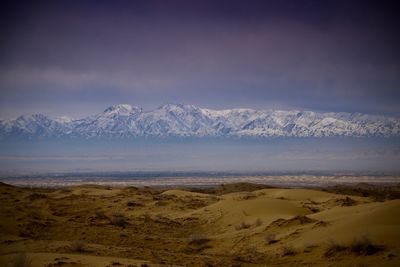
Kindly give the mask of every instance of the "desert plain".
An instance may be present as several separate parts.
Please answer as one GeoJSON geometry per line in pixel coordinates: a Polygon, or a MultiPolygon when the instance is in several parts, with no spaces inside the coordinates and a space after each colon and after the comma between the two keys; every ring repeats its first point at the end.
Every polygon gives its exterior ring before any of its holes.
{"type": "Polygon", "coordinates": [[[127,266],[303,266],[400,266],[400,186],[372,186],[365,184],[353,186],[339,186],[322,189],[278,188],[246,183],[228,184],[206,188],[116,187],[93,185],[83,185],[58,188],[23,188],[0,183],[0,266],[41,266],[45,267],[62,266],[127,266]]]}

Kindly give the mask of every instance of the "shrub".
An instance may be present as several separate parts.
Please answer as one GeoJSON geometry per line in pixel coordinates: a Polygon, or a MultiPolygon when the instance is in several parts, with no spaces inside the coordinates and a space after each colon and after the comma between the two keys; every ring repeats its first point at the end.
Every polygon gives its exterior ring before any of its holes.
{"type": "Polygon", "coordinates": [[[143,206],[143,204],[134,200],[128,200],[127,202],[127,206],[130,207],[139,207],[143,206]]]}
{"type": "Polygon", "coordinates": [[[340,205],[345,206],[354,206],[356,203],[356,201],[349,197],[345,197],[347,198],[341,199],[342,204],[340,205]]]}
{"type": "Polygon", "coordinates": [[[85,250],[86,242],[82,240],[76,240],[71,242],[70,247],[71,251],[76,252],[84,252],[85,250]]]}
{"type": "Polygon", "coordinates": [[[29,200],[33,201],[34,200],[41,199],[45,199],[49,198],[44,194],[40,193],[33,193],[28,196],[29,200]]]}
{"type": "Polygon", "coordinates": [[[346,247],[343,245],[337,242],[338,241],[330,240],[324,254],[325,257],[330,257],[334,256],[338,253],[346,250],[346,247]]]}
{"type": "Polygon", "coordinates": [[[110,221],[110,223],[117,226],[124,227],[129,224],[128,220],[123,214],[119,213],[115,213],[111,216],[110,221]]]}
{"type": "Polygon", "coordinates": [[[358,255],[371,255],[383,250],[385,248],[382,246],[376,245],[372,243],[370,239],[366,235],[362,235],[362,236],[356,238],[351,242],[349,246],[345,246],[334,241],[331,241],[328,245],[324,255],[327,257],[330,257],[335,255],[340,252],[347,251],[348,253],[352,253],[358,255]]]}
{"type": "Polygon", "coordinates": [[[103,211],[99,210],[95,211],[95,217],[98,219],[103,220],[108,218],[103,211]]]}
{"type": "Polygon", "coordinates": [[[384,249],[382,248],[384,247],[376,245],[372,243],[368,236],[364,235],[354,239],[350,244],[350,251],[355,254],[360,255],[371,255],[384,249]]]}
{"type": "Polygon", "coordinates": [[[251,226],[251,224],[244,222],[240,222],[242,223],[236,226],[235,227],[236,230],[240,230],[250,228],[251,226]]]}
{"type": "Polygon", "coordinates": [[[312,249],[316,248],[317,247],[319,246],[315,244],[313,244],[307,243],[309,244],[305,244],[304,247],[303,252],[308,253],[312,251],[312,249]]]}
{"type": "Polygon", "coordinates": [[[284,246],[282,249],[282,256],[291,256],[296,254],[296,252],[293,246],[284,246]]]}
{"type": "Polygon", "coordinates": [[[257,197],[253,194],[251,193],[247,193],[245,194],[240,198],[243,200],[247,200],[256,198],[257,197]]]}
{"type": "Polygon", "coordinates": [[[265,236],[265,240],[266,244],[271,245],[269,244],[273,244],[279,241],[276,239],[276,235],[274,234],[267,234],[269,235],[265,236]]]}
{"type": "MultiPolygon", "coordinates": [[[[247,246],[239,251],[234,253],[233,258],[234,261],[244,263],[258,263],[265,260],[267,256],[264,252],[259,252],[255,246],[247,246]]],[[[242,266],[241,264],[239,265],[232,265],[235,266],[242,266]]]]}
{"type": "Polygon", "coordinates": [[[262,225],[263,223],[263,222],[259,217],[255,222],[255,226],[257,227],[262,225]]]}
{"type": "Polygon", "coordinates": [[[194,234],[190,236],[189,240],[189,244],[202,245],[208,243],[210,240],[206,235],[202,234],[194,234]]]}

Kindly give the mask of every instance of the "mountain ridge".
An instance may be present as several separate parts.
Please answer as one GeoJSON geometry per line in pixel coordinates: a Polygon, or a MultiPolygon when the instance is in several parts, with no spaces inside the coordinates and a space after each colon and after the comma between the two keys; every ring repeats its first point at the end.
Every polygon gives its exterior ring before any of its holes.
{"type": "Polygon", "coordinates": [[[81,138],[86,139],[103,137],[110,138],[165,137],[321,137],[340,136],[363,137],[389,137],[400,136],[400,118],[378,115],[369,115],[361,113],[333,112],[322,112],[295,110],[263,110],[236,108],[231,109],[217,110],[202,108],[193,105],[177,104],[165,104],[153,110],[145,111],[140,107],[127,104],[117,104],[106,108],[103,112],[78,119],[71,119],[67,117],[62,117],[53,119],[43,114],[35,114],[7,120],[0,120],[0,139],[6,139],[12,137],[35,138],[81,138]]]}

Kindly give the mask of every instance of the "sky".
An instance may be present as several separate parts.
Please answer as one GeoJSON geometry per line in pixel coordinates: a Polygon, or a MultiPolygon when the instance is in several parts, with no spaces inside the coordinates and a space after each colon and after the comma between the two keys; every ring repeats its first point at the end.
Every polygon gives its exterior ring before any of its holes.
{"type": "Polygon", "coordinates": [[[126,103],[152,109],[165,103],[183,103],[218,109],[237,107],[359,112],[400,116],[400,40],[399,36],[400,6],[399,1],[303,0],[259,1],[195,1],[146,0],[140,1],[59,1],[4,1],[0,9],[1,33],[0,52],[0,118],[8,118],[23,114],[40,113],[56,116],[80,117],[99,112],[112,104],[126,103]]]}

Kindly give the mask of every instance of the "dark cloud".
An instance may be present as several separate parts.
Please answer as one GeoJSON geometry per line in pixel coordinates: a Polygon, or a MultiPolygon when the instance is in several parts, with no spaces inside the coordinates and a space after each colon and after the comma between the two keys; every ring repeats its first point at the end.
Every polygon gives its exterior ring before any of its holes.
{"type": "Polygon", "coordinates": [[[128,102],[150,108],[165,102],[185,102],[213,108],[236,107],[317,109],[322,110],[399,114],[400,84],[398,17],[399,5],[394,1],[249,1],[12,1],[3,5],[1,17],[0,74],[0,113],[4,116],[44,111],[49,113],[79,115],[101,110],[108,103],[128,102]]]}

